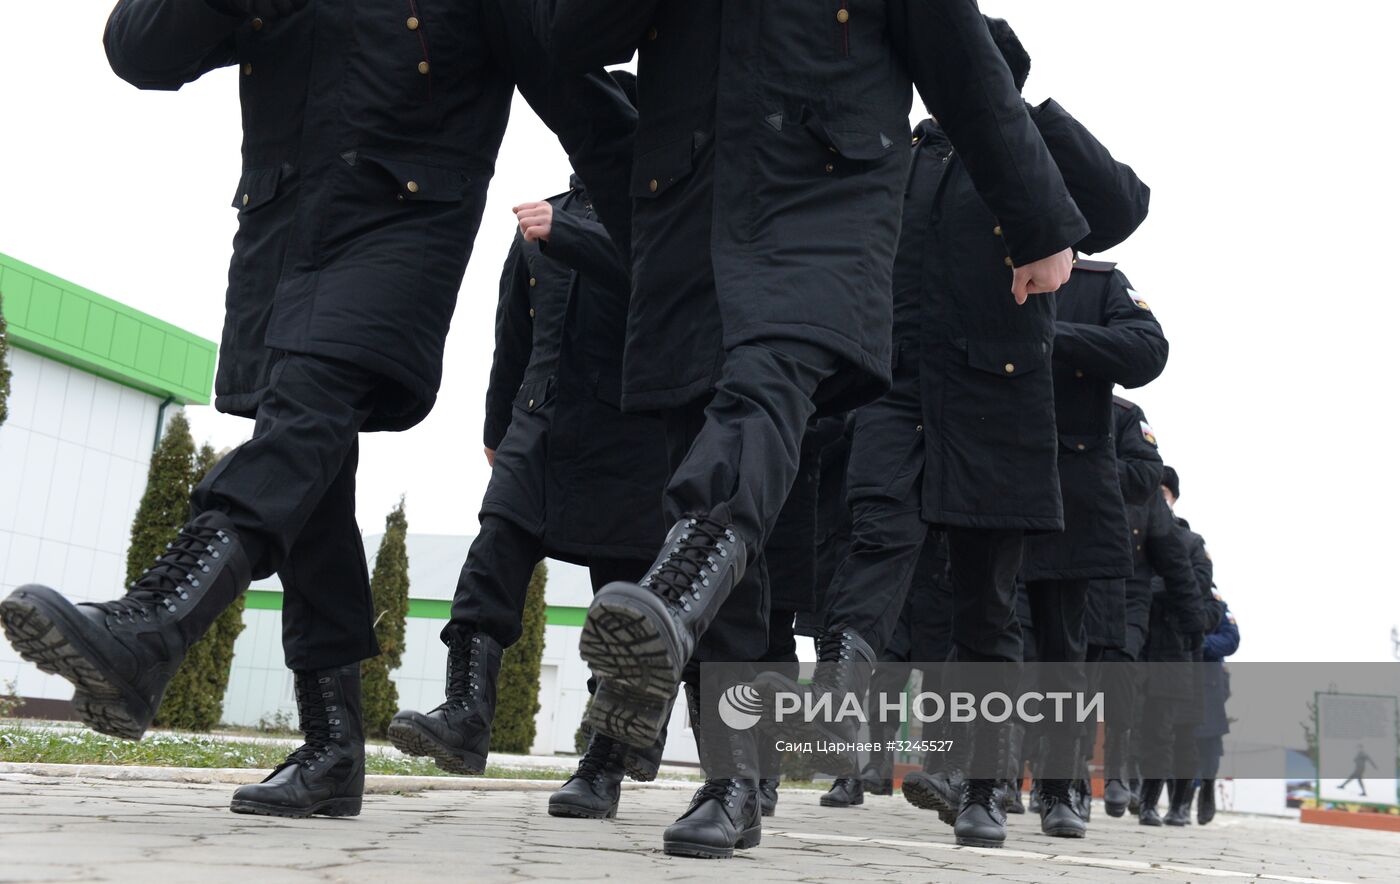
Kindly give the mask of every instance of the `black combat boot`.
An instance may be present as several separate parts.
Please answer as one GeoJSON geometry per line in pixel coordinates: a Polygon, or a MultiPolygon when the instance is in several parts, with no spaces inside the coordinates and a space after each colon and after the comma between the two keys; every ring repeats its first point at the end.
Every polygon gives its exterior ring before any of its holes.
{"type": "Polygon", "coordinates": [[[624,768],[627,776],[636,782],[652,782],[658,774],[664,751],[666,739],[666,729],[664,725],[655,743],[645,747],[628,746],[624,761],[624,768]]]}
{"type": "Polygon", "coordinates": [[[155,715],[166,688],[191,645],[205,634],[216,618],[249,586],[251,565],[226,515],[210,510],[193,518],[146,572],[132,584],[123,598],[108,602],[73,605],[52,589],[34,584],[18,587],[0,606],[0,620],[9,641],[19,654],[43,671],[62,676],[76,686],[72,705],[83,722],[98,732],[129,739],[140,739],[155,715]]]}
{"type": "Polygon", "coordinates": [[[1143,779],[1140,794],[1138,816],[1141,825],[1157,827],[1162,825],[1163,821],[1157,810],[1157,805],[1164,783],[1162,779],[1143,779]]]}
{"type": "Polygon", "coordinates": [[[1087,825],[1077,805],[1074,781],[1066,779],[1048,779],[1039,781],[1041,800],[1040,814],[1042,834],[1054,837],[1073,838],[1084,838],[1087,825]]]}
{"type": "Polygon", "coordinates": [[[589,743],[588,750],[581,759],[575,774],[557,791],[551,795],[547,805],[550,816],[595,819],[610,819],[616,816],[625,769],[625,758],[631,747],[600,734],[594,734],[589,743]]]}
{"type": "Polygon", "coordinates": [[[1141,807],[1142,784],[1142,780],[1138,778],[1131,778],[1128,782],[1129,795],[1128,814],[1135,816],[1139,815],[1141,807]]]}
{"type": "Polygon", "coordinates": [[[972,754],[972,729],[963,723],[948,725],[946,732],[950,746],[944,753],[926,752],[923,769],[909,774],[903,778],[902,793],[908,802],[919,808],[936,811],[941,821],[948,825],[953,825],[962,805],[964,794],[964,772],[972,754]]]}
{"type": "Polygon", "coordinates": [[[431,757],[439,768],[457,774],[481,774],[485,768],[496,701],[496,686],[503,650],[495,640],[480,632],[467,637],[451,636],[447,640],[446,701],[426,714],[404,709],[395,714],[388,729],[388,737],[396,748],[408,755],[431,757]]]}
{"type": "Polygon", "coordinates": [[[618,581],[604,586],[594,597],[580,637],[580,654],[601,682],[587,715],[593,729],[635,746],[654,743],[666,721],[684,667],[724,600],[744,575],[748,551],[735,532],[727,505],[721,505],[708,515],[694,515],[681,520],[670,531],[658,558],[639,584],[618,581]]]}
{"type": "Polygon", "coordinates": [[[1203,779],[1201,781],[1197,811],[1197,823],[1201,825],[1209,824],[1214,818],[1216,812],[1215,797],[1215,779],[1203,779]]]}
{"type": "MultiPolygon", "coordinates": [[[[713,731],[696,725],[695,734],[700,761],[709,778],[695,794],[687,811],[664,832],[663,839],[664,854],[701,858],[730,858],[735,850],[756,847],[761,841],[761,808],[755,759],[756,752],[752,732],[715,727],[713,731]],[[732,773],[731,777],[716,776],[721,772],[732,773]]],[[[686,691],[692,722],[700,722],[698,693],[693,685],[687,684],[686,691]]]]}
{"type": "Polygon", "coordinates": [[[765,778],[758,781],[758,787],[761,815],[765,817],[773,817],[776,813],[776,808],[779,798],[779,792],[780,778],[765,778]]]}
{"type": "MultiPolygon", "coordinates": [[[[1006,829],[1006,818],[997,786],[998,778],[970,777],[963,780],[962,794],[954,823],[955,840],[958,845],[980,847],[1001,847],[1005,841],[1006,829]]],[[[981,722],[972,729],[973,754],[968,763],[968,770],[980,774],[985,771],[1004,772],[1007,765],[1009,733],[1010,725],[981,722]]]]}
{"type": "Polygon", "coordinates": [[[290,754],[262,783],[242,786],[233,793],[230,808],[233,812],[284,817],[333,816],[354,816],[360,814],[365,778],[365,741],[362,719],[360,667],[358,663],[332,669],[293,672],[300,727],[306,742],[290,754]]]}
{"type": "Polygon", "coordinates": [[[1122,780],[1117,778],[1106,780],[1104,790],[1104,804],[1106,813],[1112,817],[1118,818],[1123,816],[1130,803],[1131,793],[1122,780]]]}
{"type": "Polygon", "coordinates": [[[761,815],[765,817],[775,816],[779,795],[778,791],[781,779],[782,753],[776,748],[775,741],[765,729],[756,736],[759,780],[758,786],[760,799],[761,815]]]}
{"type": "Polygon", "coordinates": [[[1173,787],[1169,810],[1163,819],[1164,825],[1179,827],[1189,825],[1191,820],[1190,810],[1193,802],[1195,787],[1194,780],[1188,779],[1177,779],[1173,787]]]}
{"type": "Polygon", "coordinates": [[[812,728],[821,737],[837,743],[855,742],[859,735],[860,723],[850,716],[840,717],[834,714],[841,709],[848,695],[853,695],[862,701],[866,698],[876,656],[869,644],[855,631],[838,627],[823,632],[816,640],[817,662],[810,685],[800,685],[792,675],[779,671],[766,671],[754,679],[753,685],[771,709],[778,693],[809,695],[813,709],[822,697],[830,695],[831,721],[822,716],[809,723],[800,721],[794,726],[801,735],[810,737],[812,728]]]}
{"type": "Polygon", "coordinates": [[[841,777],[834,780],[832,785],[828,792],[822,795],[819,801],[822,807],[851,807],[863,804],[864,798],[864,790],[862,780],[857,777],[841,777]]]}
{"type": "Polygon", "coordinates": [[[893,779],[885,775],[884,771],[868,765],[862,772],[860,777],[863,789],[866,794],[881,796],[893,796],[893,779]]]}

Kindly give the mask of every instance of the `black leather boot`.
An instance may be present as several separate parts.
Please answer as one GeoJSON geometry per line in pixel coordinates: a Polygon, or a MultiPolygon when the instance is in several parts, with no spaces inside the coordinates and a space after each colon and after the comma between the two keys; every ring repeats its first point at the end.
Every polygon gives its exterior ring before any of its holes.
{"type": "Polygon", "coordinates": [[[0,606],[0,622],[15,651],[43,671],[61,676],[76,686],[72,705],[83,722],[98,732],[128,739],[139,740],[156,714],[166,688],[191,645],[205,634],[216,618],[249,586],[251,565],[226,515],[211,510],[192,519],[146,572],[131,585],[123,598],[107,602],[73,604],[52,589],[34,584],[18,587],[0,606]]]}
{"type": "Polygon", "coordinates": [[[1026,808],[1022,798],[1022,780],[1006,780],[1001,784],[1003,799],[1003,809],[1009,815],[1020,815],[1026,813],[1026,808]]]}
{"type": "Polygon", "coordinates": [[[917,807],[937,812],[941,821],[948,825],[953,825],[962,805],[964,794],[964,771],[972,754],[972,730],[964,724],[949,725],[946,731],[951,746],[945,753],[926,752],[922,770],[908,774],[903,780],[902,793],[907,801],[917,807]]]}
{"type": "Polygon", "coordinates": [[[1081,838],[1085,836],[1087,825],[1076,804],[1074,781],[1066,779],[1040,780],[1041,802],[1040,816],[1042,833],[1051,837],[1081,838]]]}
{"type": "Polygon", "coordinates": [[[645,747],[629,746],[623,763],[627,776],[636,782],[652,782],[658,774],[666,743],[667,729],[672,706],[668,704],[665,713],[662,729],[653,743],[645,747]]]}
{"type": "Polygon", "coordinates": [[[893,780],[884,771],[868,766],[862,771],[860,779],[865,794],[880,796],[893,796],[893,780]]]}
{"type": "Polygon", "coordinates": [[[601,683],[589,711],[589,723],[595,730],[633,745],[647,745],[656,741],[665,721],[684,667],[724,600],[743,576],[747,560],[747,549],[735,532],[727,505],[721,505],[708,515],[694,515],[681,520],[670,531],[658,558],[639,584],[616,582],[606,585],[594,596],[580,638],[580,653],[601,683]]]}
{"type": "MultiPolygon", "coordinates": [[[[847,695],[853,695],[862,700],[866,698],[876,656],[869,644],[856,632],[841,627],[822,632],[816,641],[817,661],[812,680],[808,685],[801,685],[790,674],[779,671],[765,671],[753,680],[753,685],[771,710],[777,693],[808,695],[814,707],[821,697],[829,695],[833,713],[841,709],[847,695]]],[[[830,721],[824,721],[824,715],[809,723],[803,722],[795,725],[803,736],[811,736],[814,729],[819,736],[838,743],[856,742],[860,733],[860,723],[849,716],[830,721]]]]}
{"type": "Polygon", "coordinates": [[[446,700],[427,714],[404,709],[395,714],[388,729],[389,741],[407,755],[431,757],[439,768],[457,774],[479,774],[484,771],[489,747],[496,700],[496,686],[503,650],[495,640],[480,632],[466,637],[455,636],[447,638],[446,700]]]}
{"type": "Polygon", "coordinates": [[[1142,780],[1137,778],[1131,778],[1127,783],[1130,794],[1128,808],[1128,813],[1134,816],[1139,815],[1141,807],[1142,784],[1142,780]]]}
{"type": "Polygon", "coordinates": [[[575,773],[562,787],[551,795],[547,805],[550,816],[595,819],[609,819],[616,816],[625,769],[625,759],[630,746],[595,733],[575,773]]]}
{"type": "Polygon", "coordinates": [[[773,817],[776,813],[776,808],[779,798],[779,792],[780,778],[765,778],[758,781],[761,817],[773,817]]]}
{"type": "Polygon", "coordinates": [[[1177,779],[1173,787],[1169,811],[1163,819],[1165,825],[1178,827],[1190,825],[1191,820],[1190,810],[1194,797],[1195,785],[1192,779],[1177,779]]]}
{"type": "Polygon", "coordinates": [[[955,842],[961,846],[996,848],[1003,846],[1006,834],[1006,817],[997,794],[997,781],[992,779],[966,779],[963,784],[963,793],[954,824],[955,842]]]}
{"type": "Polygon", "coordinates": [[[1162,779],[1143,779],[1141,787],[1138,814],[1140,825],[1159,827],[1164,823],[1157,810],[1157,805],[1164,783],[1162,779]]]}
{"type": "Polygon", "coordinates": [[[776,749],[775,741],[766,728],[756,734],[759,782],[758,786],[760,799],[761,815],[765,817],[775,816],[779,795],[778,791],[781,779],[782,753],[776,749]]]}
{"type": "MultiPolygon", "coordinates": [[[[731,858],[734,850],[756,847],[761,841],[761,807],[755,765],[755,747],[752,733],[724,728],[716,733],[697,726],[695,734],[701,765],[710,777],[695,794],[687,811],[664,832],[663,851],[668,855],[702,858],[731,858]],[[729,778],[715,777],[714,772],[731,770],[737,775],[729,778]]],[[[692,685],[686,684],[686,692],[692,721],[699,721],[698,693],[692,685]]]]}
{"type": "Polygon", "coordinates": [[[1210,823],[1214,818],[1216,812],[1215,797],[1215,779],[1202,779],[1200,787],[1199,800],[1197,807],[1197,824],[1204,825],[1210,823]]]}
{"type": "Polygon", "coordinates": [[[1106,781],[1104,791],[1104,804],[1106,813],[1112,817],[1118,818],[1123,816],[1128,807],[1132,794],[1121,779],[1111,779],[1106,781]]]}
{"type": "Polygon", "coordinates": [[[863,804],[864,798],[864,790],[862,782],[859,777],[843,777],[835,779],[828,793],[823,794],[819,800],[820,805],[824,807],[851,807],[863,804]]]}
{"type": "Polygon", "coordinates": [[[300,727],[306,742],[296,750],[261,783],[242,786],[233,793],[230,808],[235,813],[301,818],[314,815],[353,816],[360,814],[365,778],[365,741],[362,719],[360,668],[358,663],[332,669],[293,672],[300,727]]]}

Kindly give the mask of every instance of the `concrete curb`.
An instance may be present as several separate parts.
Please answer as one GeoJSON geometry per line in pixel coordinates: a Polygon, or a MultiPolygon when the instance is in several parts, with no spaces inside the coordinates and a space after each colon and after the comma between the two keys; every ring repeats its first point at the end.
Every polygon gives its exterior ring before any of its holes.
{"type": "MultiPolygon", "coordinates": [[[[187,785],[227,784],[236,785],[260,782],[266,775],[266,771],[250,769],[200,768],[0,762],[0,776],[21,776],[72,779],[90,779],[187,785]]],[[[562,772],[559,779],[518,779],[446,776],[367,775],[365,792],[372,794],[431,791],[498,791],[553,792],[569,774],[562,772]]],[[[626,783],[627,789],[694,790],[700,784],[684,781],[659,780],[648,783],[626,783]]]]}

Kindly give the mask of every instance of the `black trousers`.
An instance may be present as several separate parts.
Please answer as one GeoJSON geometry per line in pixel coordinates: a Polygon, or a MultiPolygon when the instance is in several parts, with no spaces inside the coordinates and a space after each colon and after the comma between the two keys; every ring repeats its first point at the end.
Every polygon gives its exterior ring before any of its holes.
{"type": "MultiPolygon", "coordinates": [[[[1104,695],[1104,779],[1129,780],[1128,755],[1130,733],[1133,726],[1138,681],[1140,676],[1136,662],[1125,650],[1090,644],[1085,660],[1093,666],[1093,674],[1087,689],[1092,692],[1102,691],[1104,695]]],[[[1092,758],[1098,723],[1089,720],[1081,736],[1081,755],[1086,759],[1092,758]]]]}
{"type": "MultiPolygon", "coordinates": [[[[1027,582],[1026,589],[1035,626],[1036,656],[1039,663],[1050,664],[1040,668],[1037,689],[1080,693],[1088,688],[1085,666],[1087,647],[1085,614],[1089,580],[1038,580],[1027,582]]],[[[1078,748],[1083,727],[1074,721],[1054,722],[1047,718],[1039,729],[1046,755],[1043,761],[1051,777],[1068,778],[1082,756],[1078,748]]],[[[1088,741],[1092,751],[1092,735],[1088,741]]]]}
{"type": "Polygon", "coordinates": [[[381,392],[378,377],[350,363],[301,354],[285,354],[272,369],[268,386],[257,409],[253,437],[221,460],[192,492],[192,512],[221,511],[228,516],[248,552],[255,580],[277,572],[283,587],[283,640],[286,665],[295,670],[322,669],[346,665],[380,653],[373,631],[374,613],[365,556],[355,515],[355,477],[359,433],[381,392]]]}
{"type": "Polygon", "coordinates": [[[1145,701],[1142,723],[1141,756],[1137,759],[1142,777],[1146,779],[1190,779],[1197,771],[1196,717],[1184,708],[1181,700],[1148,696],[1145,701]]]}
{"type": "Polygon", "coordinates": [[[761,550],[789,494],[799,468],[801,443],[810,417],[816,412],[818,391],[839,371],[839,357],[817,346],[787,339],[738,346],[727,353],[713,396],[665,412],[666,439],[673,471],[663,498],[665,519],[672,524],[688,513],[707,513],[727,503],[737,532],[746,544],[750,565],[699,643],[684,678],[692,683],[698,679],[698,665],[704,662],[753,662],[762,659],[768,646],[768,590],[761,550]]]}

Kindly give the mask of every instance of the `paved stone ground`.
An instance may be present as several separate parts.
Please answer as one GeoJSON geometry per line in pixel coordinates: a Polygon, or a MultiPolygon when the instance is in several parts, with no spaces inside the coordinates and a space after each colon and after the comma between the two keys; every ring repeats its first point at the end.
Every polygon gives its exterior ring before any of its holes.
{"type": "Polygon", "coordinates": [[[546,793],[537,791],[469,791],[374,795],[367,798],[363,815],[353,819],[282,820],[230,814],[226,808],[231,787],[62,779],[0,774],[0,881],[235,881],[272,882],[555,881],[730,881],[739,882],[856,881],[964,881],[993,876],[1008,882],[1081,881],[1400,881],[1400,835],[1309,826],[1289,821],[1222,815],[1210,827],[1155,831],[1096,813],[1089,840],[1045,839],[1029,816],[1013,817],[1011,847],[999,851],[954,848],[949,828],[898,798],[868,798],[865,807],[841,811],[817,807],[817,793],[790,791],[780,801],[778,816],[765,821],[763,844],[729,861],[671,859],[660,853],[660,833],[685,805],[689,792],[673,789],[629,788],[617,821],[559,821],[545,814],[546,793]]]}

